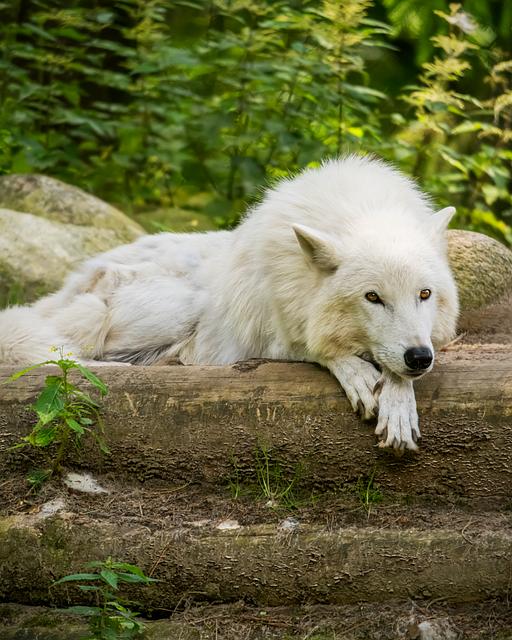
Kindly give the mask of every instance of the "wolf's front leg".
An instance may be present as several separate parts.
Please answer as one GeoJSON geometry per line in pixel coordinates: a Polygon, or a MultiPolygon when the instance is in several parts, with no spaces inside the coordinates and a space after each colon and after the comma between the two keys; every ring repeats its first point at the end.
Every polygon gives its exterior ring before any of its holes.
{"type": "Polygon", "coordinates": [[[345,392],[354,411],[359,412],[364,419],[370,419],[377,414],[377,401],[374,392],[375,387],[381,375],[374,365],[357,356],[349,356],[326,363],[327,367],[337,379],[345,392]]]}
{"type": "Polygon", "coordinates": [[[380,437],[379,447],[390,447],[401,450],[407,449],[418,450],[416,442],[421,436],[418,424],[418,417],[414,390],[412,381],[402,379],[385,372],[379,382],[380,394],[378,400],[379,405],[378,422],[375,433],[380,437]]]}

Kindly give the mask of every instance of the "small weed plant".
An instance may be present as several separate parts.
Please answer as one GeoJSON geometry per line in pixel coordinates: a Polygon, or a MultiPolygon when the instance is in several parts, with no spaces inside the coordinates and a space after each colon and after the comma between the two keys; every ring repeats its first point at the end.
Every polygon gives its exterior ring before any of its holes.
{"type": "Polygon", "coordinates": [[[89,635],[87,640],[128,640],[142,636],[145,626],[138,618],[139,613],[132,611],[128,606],[134,603],[121,597],[119,593],[120,586],[128,584],[149,585],[157,580],[145,575],[138,566],[122,562],[117,562],[109,558],[104,561],[93,561],[85,565],[89,572],[68,575],[55,582],[53,586],[69,583],[74,583],[83,592],[95,595],[96,605],[86,606],[75,606],[67,607],[64,611],[69,613],[87,617],[89,621],[89,635]]]}
{"type": "Polygon", "coordinates": [[[255,467],[257,483],[263,498],[267,499],[270,506],[277,506],[281,505],[291,508],[296,506],[296,501],[293,490],[299,478],[299,472],[297,468],[291,477],[286,477],[282,465],[277,461],[272,458],[270,449],[264,447],[260,447],[256,450],[255,457],[255,467]]]}
{"type": "Polygon", "coordinates": [[[103,453],[109,452],[103,437],[103,430],[99,403],[70,380],[70,372],[78,371],[82,377],[91,383],[101,398],[107,394],[107,388],[104,382],[83,365],[69,358],[70,354],[64,355],[61,349],[58,359],[42,362],[17,372],[10,376],[8,381],[14,381],[31,371],[46,365],[56,365],[61,372],[57,375],[53,374],[46,377],[44,387],[31,407],[37,416],[37,421],[31,432],[12,448],[16,449],[27,447],[48,448],[52,445],[56,446],[54,455],[49,457],[48,467],[30,472],[28,479],[34,489],[38,488],[53,475],[62,471],[62,462],[70,446],[78,446],[84,435],[92,436],[103,453]]]}
{"type": "Polygon", "coordinates": [[[268,506],[274,508],[296,509],[303,500],[297,496],[297,487],[302,474],[302,467],[298,464],[291,473],[286,471],[270,448],[264,445],[259,445],[254,454],[254,467],[251,478],[241,473],[237,459],[232,460],[233,471],[228,481],[232,496],[236,499],[244,495],[249,495],[265,500],[268,506]]]}
{"type": "Polygon", "coordinates": [[[373,507],[373,506],[383,501],[383,495],[379,488],[376,486],[375,481],[376,469],[374,469],[368,477],[360,478],[357,483],[356,490],[362,505],[367,513],[369,518],[373,507]]]}

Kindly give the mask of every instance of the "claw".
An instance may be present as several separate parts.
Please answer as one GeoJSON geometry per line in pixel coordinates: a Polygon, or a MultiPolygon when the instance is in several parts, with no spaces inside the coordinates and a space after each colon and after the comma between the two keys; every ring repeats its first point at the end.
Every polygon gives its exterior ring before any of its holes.
{"type": "Polygon", "coordinates": [[[399,458],[403,456],[405,452],[405,447],[406,445],[404,443],[400,444],[395,440],[393,448],[393,452],[395,456],[399,458]],[[396,446],[394,445],[398,444],[401,446],[396,446]]]}
{"type": "Polygon", "coordinates": [[[378,426],[375,432],[379,437],[379,439],[382,443],[387,441],[388,433],[387,425],[382,431],[378,431],[378,426]]]}
{"type": "Polygon", "coordinates": [[[373,390],[373,395],[377,397],[380,396],[380,393],[382,389],[384,383],[384,379],[380,378],[375,384],[373,390]]]}

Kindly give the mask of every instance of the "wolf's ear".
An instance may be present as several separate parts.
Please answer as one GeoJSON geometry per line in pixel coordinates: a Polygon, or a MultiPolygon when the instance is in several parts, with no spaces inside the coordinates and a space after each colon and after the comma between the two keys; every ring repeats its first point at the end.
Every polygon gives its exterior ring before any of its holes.
{"type": "Polygon", "coordinates": [[[432,218],[433,220],[433,227],[434,233],[440,237],[444,236],[444,234],[448,226],[456,211],[455,207],[449,206],[435,213],[432,218]]]}
{"type": "Polygon", "coordinates": [[[327,273],[331,273],[336,270],[340,263],[340,259],[335,246],[326,234],[308,227],[301,225],[293,225],[293,229],[296,235],[298,241],[305,255],[310,262],[322,271],[327,273]]]}

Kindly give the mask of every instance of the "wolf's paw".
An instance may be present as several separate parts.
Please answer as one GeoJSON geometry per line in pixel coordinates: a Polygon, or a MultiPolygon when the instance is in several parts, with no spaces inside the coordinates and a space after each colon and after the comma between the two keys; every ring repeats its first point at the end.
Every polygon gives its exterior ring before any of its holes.
{"type": "Polygon", "coordinates": [[[419,428],[415,397],[412,382],[392,379],[386,377],[382,384],[379,399],[379,411],[378,422],[375,432],[380,438],[379,447],[386,448],[392,448],[402,451],[406,449],[418,450],[417,441],[421,436],[419,428]]]}
{"type": "Polygon", "coordinates": [[[377,407],[378,403],[373,391],[379,379],[380,374],[374,366],[370,363],[357,356],[349,356],[349,357],[332,362],[328,366],[339,382],[345,392],[350,403],[354,411],[360,414],[363,419],[368,420],[374,417],[377,413],[377,407]]]}

